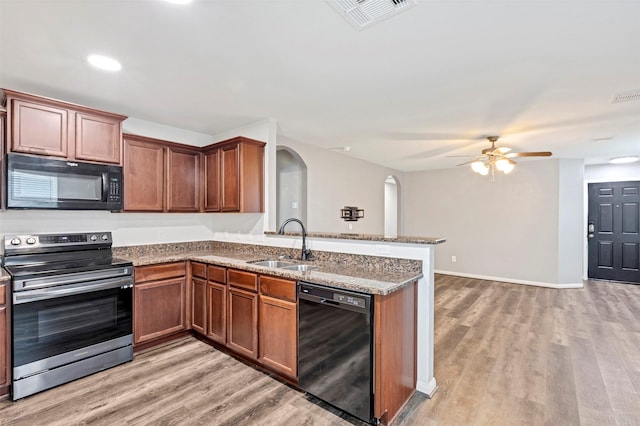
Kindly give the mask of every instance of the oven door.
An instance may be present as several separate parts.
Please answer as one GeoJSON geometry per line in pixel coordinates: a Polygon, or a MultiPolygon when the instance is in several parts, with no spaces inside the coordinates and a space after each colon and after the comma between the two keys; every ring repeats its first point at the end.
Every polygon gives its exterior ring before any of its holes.
{"type": "Polygon", "coordinates": [[[51,288],[14,292],[13,297],[13,357],[14,379],[19,379],[44,370],[53,368],[132,344],[132,298],[133,282],[131,277],[120,277],[51,288]]]}

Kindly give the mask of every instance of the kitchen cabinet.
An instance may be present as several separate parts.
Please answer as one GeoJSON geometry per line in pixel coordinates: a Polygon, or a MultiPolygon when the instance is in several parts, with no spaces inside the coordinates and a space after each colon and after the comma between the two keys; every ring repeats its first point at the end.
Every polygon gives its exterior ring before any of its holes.
{"type": "Polygon", "coordinates": [[[207,337],[221,344],[226,345],[227,309],[227,297],[226,274],[226,268],[209,265],[208,270],[207,295],[207,328],[206,332],[207,337]]]}
{"type": "Polygon", "coordinates": [[[134,345],[166,337],[187,329],[185,310],[186,303],[186,262],[177,262],[158,265],[137,267],[134,272],[135,276],[134,295],[134,345]]]}
{"type": "Polygon", "coordinates": [[[190,304],[190,328],[197,333],[204,335],[206,334],[207,314],[207,265],[197,262],[190,262],[191,270],[191,280],[189,296],[190,304]]]}
{"type": "Polygon", "coordinates": [[[292,378],[297,377],[297,315],[296,292],[296,282],[267,276],[260,276],[259,317],[259,361],[265,366],[292,378]]]}
{"type": "Polygon", "coordinates": [[[5,284],[0,284],[0,397],[8,393],[9,379],[9,340],[8,336],[9,326],[9,319],[7,303],[8,299],[8,286],[5,284]]]}
{"type": "Polygon", "coordinates": [[[227,279],[229,287],[228,292],[228,314],[227,337],[227,347],[239,354],[254,360],[258,360],[258,307],[257,282],[257,275],[253,273],[229,269],[227,272],[227,279]]]}
{"type": "Polygon", "coordinates": [[[201,197],[200,190],[201,184],[200,167],[201,155],[197,150],[177,148],[169,145],[167,148],[166,184],[167,204],[167,211],[172,212],[196,212],[200,211],[201,197]]]}
{"type": "Polygon", "coordinates": [[[78,105],[10,90],[2,89],[4,100],[7,106],[9,124],[7,131],[7,151],[59,157],[74,160],[114,164],[122,164],[122,145],[121,124],[126,116],[106,112],[78,105]]]}
{"type": "Polygon", "coordinates": [[[374,416],[382,420],[383,425],[392,421],[400,410],[415,391],[417,370],[416,364],[417,336],[417,284],[415,282],[388,295],[375,295],[374,302],[374,411],[374,416]]]}
{"type": "Polygon", "coordinates": [[[135,135],[124,134],[124,204],[123,211],[173,212],[197,212],[201,210],[201,174],[200,170],[201,154],[197,148],[192,149],[185,146],[164,141],[135,135]]]}
{"type": "Polygon", "coordinates": [[[124,186],[123,211],[137,211],[162,212],[164,208],[164,145],[147,141],[140,138],[124,135],[124,163],[123,172],[124,186]]]}
{"type": "Polygon", "coordinates": [[[237,137],[204,148],[205,162],[205,211],[240,212],[264,212],[264,147],[266,143],[242,137],[237,137]]]}

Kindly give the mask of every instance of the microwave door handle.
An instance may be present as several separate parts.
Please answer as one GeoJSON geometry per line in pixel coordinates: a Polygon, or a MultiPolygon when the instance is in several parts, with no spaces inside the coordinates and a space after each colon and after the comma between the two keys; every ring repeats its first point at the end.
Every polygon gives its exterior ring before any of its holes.
{"type": "Polygon", "coordinates": [[[108,198],[109,186],[109,182],[108,173],[104,172],[106,173],[102,173],[102,202],[107,202],[108,198]]]}

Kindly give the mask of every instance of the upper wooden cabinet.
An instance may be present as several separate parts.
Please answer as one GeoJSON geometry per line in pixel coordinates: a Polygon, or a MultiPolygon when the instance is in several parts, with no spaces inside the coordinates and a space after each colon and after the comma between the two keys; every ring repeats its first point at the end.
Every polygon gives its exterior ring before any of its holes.
{"type": "Polygon", "coordinates": [[[201,211],[202,200],[201,191],[201,159],[202,155],[197,148],[190,149],[185,146],[155,139],[134,135],[124,134],[124,211],[184,212],[196,212],[201,211]]]}
{"type": "Polygon", "coordinates": [[[7,135],[7,151],[60,157],[75,160],[103,163],[122,164],[122,151],[121,122],[128,117],[122,115],[105,112],[82,106],[14,91],[2,89],[3,102],[6,102],[8,118],[7,135]]]}
{"type": "Polygon", "coordinates": [[[205,160],[205,211],[240,212],[264,212],[264,147],[266,143],[242,137],[238,137],[204,148],[205,160]]]}
{"type": "Polygon", "coordinates": [[[201,175],[200,171],[201,155],[198,150],[190,149],[183,149],[167,146],[167,178],[166,182],[167,204],[167,211],[176,212],[198,212],[201,208],[201,175]]]}
{"type": "Polygon", "coordinates": [[[124,187],[123,211],[153,211],[160,212],[164,211],[164,145],[147,141],[142,138],[129,135],[124,135],[124,165],[123,169],[124,187]]]}

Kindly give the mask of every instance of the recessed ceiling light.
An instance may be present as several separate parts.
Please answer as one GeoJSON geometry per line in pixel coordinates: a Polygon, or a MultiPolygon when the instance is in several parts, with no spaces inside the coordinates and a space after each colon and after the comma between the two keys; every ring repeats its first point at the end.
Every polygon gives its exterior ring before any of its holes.
{"type": "Polygon", "coordinates": [[[192,0],[165,0],[170,3],[183,5],[188,4],[192,2],[192,0]]]}
{"type": "Polygon", "coordinates": [[[119,71],[122,67],[120,63],[116,60],[112,58],[106,56],[100,55],[89,55],[87,59],[89,63],[95,67],[103,70],[112,71],[119,71]]]}
{"type": "Polygon", "coordinates": [[[616,164],[620,164],[637,162],[639,160],[638,156],[625,156],[621,157],[612,158],[609,163],[616,164]]]}

